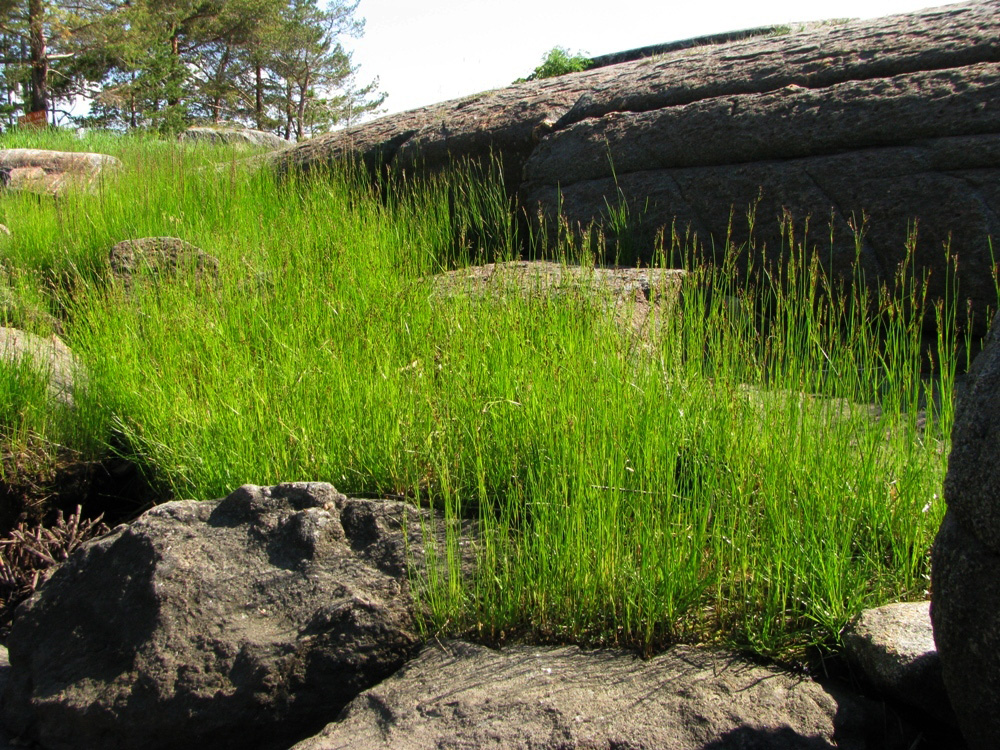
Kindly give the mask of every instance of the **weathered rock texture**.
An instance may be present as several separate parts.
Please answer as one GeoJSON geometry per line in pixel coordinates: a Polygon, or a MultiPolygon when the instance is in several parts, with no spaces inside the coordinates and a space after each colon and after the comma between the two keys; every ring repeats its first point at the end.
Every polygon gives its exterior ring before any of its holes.
{"type": "Polygon", "coordinates": [[[417,648],[408,590],[406,546],[420,553],[421,513],[402,503],[347,499],[328,484],[299,483],[267,488],[246,485],[224,499],[211,502],[180,501],[164,504],[76,552],[19,611],[8,642],[12,666],[2,704],[3,721],[15,734],[41,743],[47,750],[135,748],[282,748],[316,731],[360,691],[394,672],[417,648]]]}
{"type": "Polygon", "coordinates": [[[218,259],[182,239],[170,237],[148,237],[119,242],[109,251],[109,265],[113,275],[128,284],[140,279],[155,281],[165,277],[174,277],[187,274],[197,279],[213,278],[218,275],[219,263],[218,259]]]}
{"type": "Polygon", "coordinates": [[[834,272],[847,274],[858,253],[867,280],[889,279],[904,256],[909,230],[917,224],[916,263],[932,269],[931,294],[945,291],[944,242],[959,256],[960,287],[980,311],[996,303],[987,238],[1000,236],[1000,5],[989,0],[872,20],[812,25],[793,32],[674,50],[659,56],[514,86],[395,115],[306,142],[277,156],[278,169],[310,169],[355,155],[373,172],[391,167],[439,169],[457,158],[485,159],[492,151],[502,157],[508,189],[529,218],[541,212],[550,228],[559,210],[572,226],[603,224],[617,253],[650,259],[658,231],[673,226],[682,234],[690,229],[705,248],[723,249],[730,232],[736,247],[748,240],[747,209],[756,205],[755,243],[775,257],[782,243],[779,221],[790,217],[801,240],[807,217],[811,217],[808,243],[834,272]],[[617,235],[610,215],[624,205],[631,225],[617,235]],[[855,242],[864,215],[869,218],[865,235],[855,242]]]}
{"type": "Polygon", "coordinates": [[[427,647],[397,674],[351,701],[338,722],[328,725],[320,734],[295,746],[294,750],[405,748],[412,750],[440,748],[669,748],[673,750],[739,748],[788,749],[894,747],[893,739],[880,726],[884,718],[868,701],[825,688],[816,682],[748,663],[733,654],[679,647],[648,661],[617,651],[584,652],[575,647],[512,646],[499,652],[457,641],[427,647]]]}
{"type": "Polygon", "coordinates": [[[860,678],[884,695],[902,704],[910,706],[945,723],[954,725],[955,719],[944,686],[940,660],[935,646],[929,612],[929,601],[909,603],[896,603],[865,611],[843,634],[846,655],[860,678]]]}
{"type": "Polygon", "coordinates": [[[107,170],[121,168],[121,163],[117,158],[103,154],[76,152],[65,152],[31,149],[2,149],[0,153],[0,180],[5,188],[55,194],[60,194],[72,187],[88,189],[93,186],[101,173],[107,170]]]}
{"type": "Polygon", "coordinates": [[[933,594],[931,612],[935,639],[941,660],[946,687],[964,735],[972,749],[1000,748],[1000,314],[994,319],[987,345],[977,357],[969,373],[966,393],[957,406],[945,491],[947,511],[933,548],[932,569],[933,594]]]}
{"type": "Polygon", "coordinates": [[[179,134],[179,140],[194,141],[206,141],[212,143],[278,149],[287,147],[289,142],[271,133],[251,129],[235,127],[200,127],[194,126],[179,134]]]}

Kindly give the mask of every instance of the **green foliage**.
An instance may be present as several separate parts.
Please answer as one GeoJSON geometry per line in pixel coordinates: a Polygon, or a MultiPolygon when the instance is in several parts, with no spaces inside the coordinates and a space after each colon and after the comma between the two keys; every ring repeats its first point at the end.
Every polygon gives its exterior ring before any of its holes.
{"type": "Polygon", "coordinates": [[[566,48],[555,46],[543,58],[541,64],[526,78],[517,79],[514,83],[551,78],[574,72],[579,72],[591,68],[592,60],[581,53],[571,54],[566,48]]]}
{"type": "Polygon", "coordinates": [[[355,17],[358,2],[349,0],[165,0],[81,0],[68,4],[45,0],[6,0],[0,4],[0,90],[4,93],[0,116],[6,115],[9,123],[43,99],[52,115],[69,116],[56,105],[69,106],[79,95],[92,102],[90,114],[75,119],[80,126],[175,132],[195,122],[237,122],[299,139],[378,109],[384,100],[375,81],[365,85],[357,84],[350,54],[341,43],[344,38],[361,36],[365,21],[355,17]],[[43,32],[38,43],[25,44],[32,18],[41,18],[43,32]]]}
{"type": "MultiPolygon", "coordinates": [[[[36,273],[70,345],[86,364],[90,385],[77,401],[94,436],[127,450],[178,497],[215,498],[246,482],[329,481],[346,493],[398,494],[445,512],[452,534],[435,552],[445,574],[413,579],[425,628],[499,639],[508,634],[656,649],[674,640],[734,643],[767,655],[801,655],[808,646],[836,647],[843,624],[865,607],[926,596],[929,547],[945,509],[941,496],[953,410],[957,290],[935,310],[943,321],[930,375],[923,375],[920,329],[924,285],[911,266],[874,297],[863,283],[835,285],[803,248],[789,248],[792,261],[748,284],[734,272],[735,248],[721,267],[702,265],[694,249],[673,235],[663,255],[690,258],[681,305],[664,305],[641,331],[621,323],[634,312],[588,294],[539,287],[526,295],[497,270],[497,294],[475,294],[472,285],[444,295],[431,274],[477,261],[483,237],[494,255],[516,257],[515,233],[498,208],[507,200],[497,175],[462,172],[419,182],[403,176],[381,193],[354,173],[277,184],[267,172],[249,172],[234,163],[204,170],[206,151],[153,141],[108,138],[78,146],[113,152],[127,164],[96,193],[43,202],[0,194],[0,215],[14,231],[2,260],[26,279],[36,273]],[[123,237],[180,236],[221,259],[217,286],[179,282],[129,290],[105,282],[107,249],[123,237]],[[464,580],[454,565],[459,515],[480,522],[479,572],[464,580]],[[919,415],[929,389],[943,398],[919,415]]],[[[11,400],[23,385],[11,380],[6,418],[46,412],[11,400]]],[[[547,250],[572,260],[580,253],[563,244],[547,250]]]]}

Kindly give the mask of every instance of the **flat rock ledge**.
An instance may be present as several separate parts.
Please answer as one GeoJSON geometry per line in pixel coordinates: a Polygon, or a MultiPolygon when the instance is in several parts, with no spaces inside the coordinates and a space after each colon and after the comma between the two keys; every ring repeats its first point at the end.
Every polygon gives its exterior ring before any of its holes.
{"type": "Polygon", "coordinates": [[[288,147],[291,143],[274,134],[258,130],[233,126],[192,126],[178,135],[180,141],[197,141],[238,146],[265,148],[275,150],[288,147]]]}
{"type": "Polygon", "coordinates": [[[656,748],[713,750],[751,748],[816,750],[820,748],[885,748],[897,746],[895,739],[885,734],[883,713],[876,704],[802,677],[751,664],[735,654],[680,646],[646,662],[626,652],[607,650],[587,652],[575,647],[512,646],[499,651],[457,640],[428,646],[394,676],[360,694],[342,713],[340,720],[327,726],[319,735],[295,745],[293,750],[404,748],[412,750],[446,748],[656,748]]]}
{"type": "Polygon", "coordinates": [[[641,336],[675,304],[681,302],[682,284],[687,272],[676,269],[621,267],[590,267],[537,260],[491,263],[442,273],[431,278],[434,294],[443,297],[465,294],[472,296],[503,295],[513,291],[525,297],[576,294],[593,296],[607,309],[611,311],[622,330],[641,336]]]}

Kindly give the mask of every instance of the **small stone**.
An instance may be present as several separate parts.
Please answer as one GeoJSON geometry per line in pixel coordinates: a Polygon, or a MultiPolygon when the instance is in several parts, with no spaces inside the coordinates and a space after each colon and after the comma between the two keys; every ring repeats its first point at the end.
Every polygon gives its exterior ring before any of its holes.
{"type": "Polygon", "coordinates": [[[846,653],[851,663],[868,683],[886,696],[899,702],[930,714],[940,721],[954,725],[956,720],[945,691],[940,662],[934,640],[930,617],[930,601],[910,603],[896,603],[863,612],[845,632],[843,638],[846,653]]]}

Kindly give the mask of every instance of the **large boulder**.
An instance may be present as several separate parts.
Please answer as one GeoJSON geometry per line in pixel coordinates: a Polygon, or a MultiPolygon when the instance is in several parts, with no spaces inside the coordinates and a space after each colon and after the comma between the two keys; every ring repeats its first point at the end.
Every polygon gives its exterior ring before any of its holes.
{"type": "Polygon", "coordinates": [[[994,319],[987,344],[970,368],[965,394],[958,405],[952,436],[952,447],[944,489],[947,511],[933,548],[931,618],[947,691],[969,746],[975,750],[1000,747],[1000,314],[994,319]]]}
{"type": "Polygon", "coordinates": [[[243,486],[224,499],[209,502],[177,501],[156,507],[131,524],[80,548],[19,610],[8,641],[11,669],[1,703],[6,728],[49,749],[282,748],[319,730],[350,698],[396,671],[418,648],[407,576],[408,554],[420,559],[423,512],[400,502],[348,499],[323,483],[295,483],[271,487],[243,486]]]}
{"type": "Polygon", "coordinates": [[[310,169],[354,156],[375,173],[392,167],[440,169],[456,159],[487,160],[492,153],[502,157],[507,188],[527,217],[541,215],[552,229],[558,211],[580,232],[594,221],[603,228],[623,262],[649,259],[663,227],[692,232],[705,248],[723,248],[730,237],[737,247],[748,240],[747,208],[755,206],[754,242],[775,258],[783,244],[781,221],[792,220],[799,241],[810,216],[808,243],[833,273],[847,274],[858,257],[867,280],[890,279],[905,254],[909,231],[917,225],[916,264],[932,269],[929,293],[940,296],[948,284],[942,243],[958,255],[960,289],[979,313],[997,305],[988,238],[1000,236],[1000,49],[1000,17],[995,0],[984,0],[879,19],[808,25],[791,31],[675,47],[660,55],[510,87],[399,114],[308,141],[282,153],[274,160],[279,170],[310,169]]]}
{"type": "Polygon", "coordinates": [[[337,721],[327,726],[320,734],[295,746],[293,750],[404,748],[414,750],[445,748],[670,748],[674,750],[764,748],[782,750],[836,747],[850,749],[902,747],[882,712],[868,701],[799,676],[754,664],[732,653],[679,646],[646,662],[626,652],[607,650],[587,652],[575,647],[511,646],[498,651],[458,641],[430,645],[394,676],[356,697],[337,721]]]}
{"type": "Polygon", "coordinates": [[[121,168],[121,163],[117,158],[103,154],[80,152],[63,152],[46,150],[17,148],[0,150],[0,182],[6,189],[54,194],[58,195],[73,187],[91,189],[104,171],[121,168]]]}
{"type": "Polygon", "coordinates": [[[278,149],[287,147],[289,142],[272,133],[246,128],[231,126],[192,126],[179,134],[179,139],[183,141],[199,141],[208,143],[261,148],[278,149]]]}

